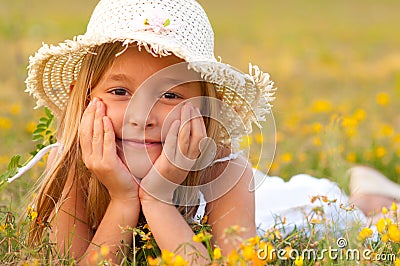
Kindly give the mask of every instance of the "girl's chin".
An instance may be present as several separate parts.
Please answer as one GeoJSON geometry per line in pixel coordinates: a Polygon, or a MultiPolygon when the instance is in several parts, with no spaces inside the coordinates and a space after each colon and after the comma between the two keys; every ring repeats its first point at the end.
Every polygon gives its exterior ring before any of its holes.
{"type": "Polygon", "coordinates": [[[153,166],[154,163],[157,159],[161,153],[161,151],[159,152],[152,151],[148,152],[145,150],[139,151],[136,149],[130,149],[125,146],[124,149],[118,149],[118,155],[121,159],[124,164],[125,164],[132,175],[137,178],[142,178],[146,176],[153,166]]]}

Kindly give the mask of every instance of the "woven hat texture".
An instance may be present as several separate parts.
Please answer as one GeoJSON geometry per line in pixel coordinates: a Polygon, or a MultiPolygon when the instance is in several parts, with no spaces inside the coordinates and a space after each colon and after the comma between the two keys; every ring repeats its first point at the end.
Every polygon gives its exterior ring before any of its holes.
{"type": "Polygon", "coordinates": [[[270,103],[273,99],[274,89],[267,73],[263,73],[257,66],[249,65],[249,74],[244,74],[233,68],[216,60],[214,53],[214,34],[207,16],[202,7],[195,0],[101,0],[93,11],[85,34],[76,36],[71,40],[67,40],[57,45],[49,45],[45,44],[30,58],[27,81],[27,91],[37,99],[37,107],[47,106],[58,116],[62,113],[69,99],[70,85],[77,78],[83,58],[94,47],[101,44],[119,41],[126,46],[135,44],[140,49],[144,48],[155,56],[165,56],[173,54],[189,63],[190,67],[201,74],[204,80],[217,85],[219,98],[227,104],[236,114],[222,110],[230,139],[236,139],[251,132],[251,123],[265,120],[265,114],[269,112],[271,107],[270,103]]]}

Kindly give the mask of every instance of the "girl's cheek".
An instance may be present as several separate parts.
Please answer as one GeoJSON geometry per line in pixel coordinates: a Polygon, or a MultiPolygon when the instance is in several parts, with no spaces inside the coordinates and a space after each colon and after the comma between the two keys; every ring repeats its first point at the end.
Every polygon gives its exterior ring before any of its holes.
{"type": "Polygon", "coordinates": [[[112,104],[104,102],[106,113],[105,111],[106,116],[110,118],[114,128],[114,130],[116,133],[116,134],[122,130],[123,121],[125,112],[125,108],[122,107],[124,106],[115,106],[112,104]]]}

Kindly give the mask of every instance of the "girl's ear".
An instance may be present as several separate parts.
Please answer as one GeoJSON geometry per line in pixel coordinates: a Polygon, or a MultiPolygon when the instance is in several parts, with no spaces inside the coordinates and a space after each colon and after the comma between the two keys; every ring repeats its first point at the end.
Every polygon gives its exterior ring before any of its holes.
{"type": "Polygon", "coordinates": [[[71,94],[72,91],[75,85],[76,81],[77,80],[73,80],[70,84],[70,89],[69,93],[71,94]]]}

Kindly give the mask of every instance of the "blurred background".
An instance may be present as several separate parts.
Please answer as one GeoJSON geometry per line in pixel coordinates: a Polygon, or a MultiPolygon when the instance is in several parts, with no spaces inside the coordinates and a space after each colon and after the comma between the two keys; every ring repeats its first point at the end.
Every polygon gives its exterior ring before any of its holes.
{"type": "MultiPolygon", "coordinates": [[[[255,0],[240,1],[226,0],[200,0],[213,25],[215,33],[215,54],[224,61],[247,73],[248,62],[259,65],[263,70],[270,73],[278,89],[273,108],[277,131],[277,148],[273,164],[261,161],[256,167],[287,179],[298,173],[307,173],[320,177],[326,177],[337,182],[346,190],[346,171],[351,165],[359,163],[375,167],[393,180],[400,182],[400,117],[398,112],[400,100],[400,34],[398,28],[400,24],[400,1],[394,0],[334,0],[293,0],[289,1],[255,0]]],[[[30,138],[38,120],[44,113],[43,109],[33,110],[36,102],[24,92],[28,57],[40,47],[42,42],[54,44],[84,33],[88,19],[98,0],[75,0],[61,1],[39,0],[0,0],[0,173],[4,172],[12,155],[20,154],[26,159],[27,153],[34,149],[35,144],[30,138]]],[[[0,202],[17,204],[40,173],[43,167],[42,163],[0,193],[0,202]]],[[[257,135],[249,137],[243,145],[260,145],[264,140],[257,135]]]]}

